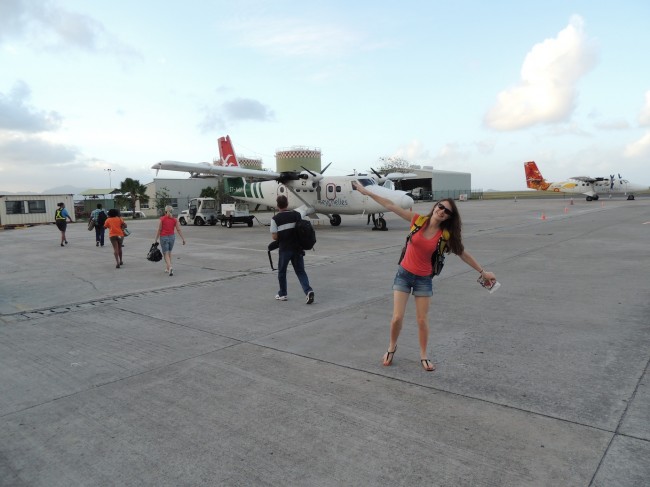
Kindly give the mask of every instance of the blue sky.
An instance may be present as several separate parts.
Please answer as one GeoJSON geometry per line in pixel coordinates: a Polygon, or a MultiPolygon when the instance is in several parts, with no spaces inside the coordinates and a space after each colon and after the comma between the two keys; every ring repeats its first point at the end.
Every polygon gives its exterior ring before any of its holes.
{"type": "MultiPolygon", "coordinates": [[[[266,168],[275,169],[275,150],[295,146],[318,147],[331,175],[380,166],[380,157],[401,157],[413,163],[472,173],[473,189],[525,190],[523,162],[535,159],[546,179],[557,180],[579,175],[606,176],[616,172],[638,184],[650,184],[650,66],[647,61],[650,42],[650,3],[645,0],[617,2],[569,1],[398,1],[201,1],[167,2],[111,0],[1,0],[0,5],[0,192],[42,191],[64,185],[86,188],[107,187],[129,177],[148,183],[156,176],[150,165],[165,159],[199,163],[218,157],[217,138],[229,133],[239,156],[261,157],[266,168]]],[[[160,173],[161,177],[186,177],[180,173],[160,173]]]]}

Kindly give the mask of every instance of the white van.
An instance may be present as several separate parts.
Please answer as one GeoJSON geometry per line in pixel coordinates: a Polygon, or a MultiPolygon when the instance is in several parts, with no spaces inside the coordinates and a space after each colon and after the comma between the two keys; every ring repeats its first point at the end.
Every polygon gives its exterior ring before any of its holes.
{"type": "MultiPolygon", "coordinates": [[[[133,217],[133,211],[129,210],[124,210],[126,211],[120,211],[120,216],[124,218],[129,218],[133,217]]],[[[135,218],[138,219],[142,219],[146,218],[146,215],[141,211],[136,211],[135,214],[135,218]]]]}

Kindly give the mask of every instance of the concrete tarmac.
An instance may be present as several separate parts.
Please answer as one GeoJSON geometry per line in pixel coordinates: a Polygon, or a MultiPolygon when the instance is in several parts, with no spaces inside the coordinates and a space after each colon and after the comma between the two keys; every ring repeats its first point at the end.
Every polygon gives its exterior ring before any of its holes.
{"type": "MultiPolygon", "coordinates": [[[[84,223],[68,225],[68,246],[61,248],[55,225],[0,231],[0,485],[5,486],[475,486],[647,486],[650,478],[650,353],[649,284],[650,199],[592,201],[540,200],[460,202],[466,247],[486,269],[495,271],[503,287],[491,295],[476,283],[477,274],[453,255],[436,279],[430,314],[430,356],[438,365],[434,374],[420,368],[414,307],[411,300],[392,367],[382,367],[392,307],[392,281],[409,223],[387,213],[387,232],[371,231],[363,215],[344,217],[340,228],[319,221],[316,250],[306,254],[307,271],[317,299],[308,306],[294,273],[289,269],[289,301],[276,302],[277,278],[268,263],[269,226],[183,227],[188,245],[175,244],[173,278],[164,273],[164,265],[144,259],[156,232],[157,220],[130,221],[122,268],[116,270],[110,244],[97,248],[84,223]]],[[[259,213],[259,222],[268,224],[271,214],[259,213]]],[[[415,209],[426,213],[431,204],[419,203],[415,209]]]]}

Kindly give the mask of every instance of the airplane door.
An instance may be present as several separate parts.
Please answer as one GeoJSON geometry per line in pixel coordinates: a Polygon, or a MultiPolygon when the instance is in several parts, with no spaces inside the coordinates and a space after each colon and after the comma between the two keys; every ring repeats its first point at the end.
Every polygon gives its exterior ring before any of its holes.
{"type": "Polygon", "coordinates": [[[337,195],[337,189],[336,184],[332,183],[328,183],[326,186],[326,197],[328,200],[332,200],[336,199],[337,195]]]}

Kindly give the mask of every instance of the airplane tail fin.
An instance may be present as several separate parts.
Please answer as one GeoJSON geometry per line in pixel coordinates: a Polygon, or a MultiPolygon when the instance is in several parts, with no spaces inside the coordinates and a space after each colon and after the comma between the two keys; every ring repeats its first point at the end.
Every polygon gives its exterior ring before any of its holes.
{"type": "Polygon", "coordinates": [[[541,190],[546,183],[546,182],[534,161],[530,161],[525,163],[524,162],[526,181],[527,187],[532,189],[541,190]]]}
{"type": "Polygon", "coordinates": [[[225,137],[220,137],[218,140],[219,151],[221,160],[224,166],[239,166],[230,138],[227,134],[225,137]]]}

